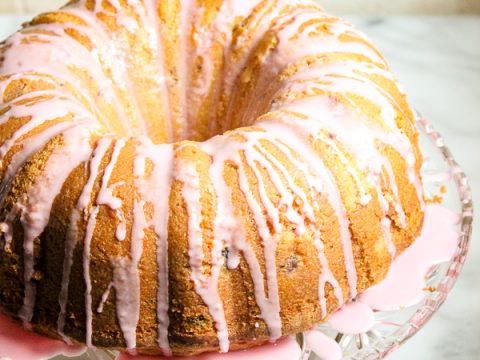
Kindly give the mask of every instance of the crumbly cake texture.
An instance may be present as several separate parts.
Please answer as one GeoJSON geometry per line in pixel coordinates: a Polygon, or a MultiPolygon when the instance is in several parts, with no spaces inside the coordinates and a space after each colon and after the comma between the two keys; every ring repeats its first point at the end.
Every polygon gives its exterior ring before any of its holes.
{"type": "Polygon", "coordinates": [[[312,1],[293,0],[85,0],[73,1],[59,11],[39,15],[0,46],[0,308],[40,333],[90,345],[115,349],[136,349],[141,354],[192,355],[204,352],[243,349],[307,329],[325,320],[336,308],[385,277],[392,259],[410,245],[422,227],[424,203],[419,170],[422,162],[412,110],[379,51],[349,23],[328,14],[312,1]]]}

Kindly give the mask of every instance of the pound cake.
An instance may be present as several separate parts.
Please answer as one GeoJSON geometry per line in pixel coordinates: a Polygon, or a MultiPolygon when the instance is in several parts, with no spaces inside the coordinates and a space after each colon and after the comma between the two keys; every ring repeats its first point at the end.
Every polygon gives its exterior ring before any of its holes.
{"type": "Polygon", "coordinates": [[[328,319],[332,312],[385,277],[393,258],[409,246],[420,231],[423,220],[423,193],[419,171],[422,162],[413,112],[381,53],[349,23],[326,13],[317,3],[306,0],[77,0],[59,10],[37,16],[0,45],[0,309],[34,331],[66,341],[111,349],[134,350],[141,354],[188,356],[205,352],[244,349],[305,330],[328,319]]]}

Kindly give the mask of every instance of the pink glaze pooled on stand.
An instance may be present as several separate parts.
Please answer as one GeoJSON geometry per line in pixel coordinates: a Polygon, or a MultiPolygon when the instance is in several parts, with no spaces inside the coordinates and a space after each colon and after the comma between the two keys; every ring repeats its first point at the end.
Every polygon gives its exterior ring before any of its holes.
{"type": "Polygon", "coordinates": [[[342,351],[338,343],[333,339],[320,331],[312,331],[305,333],[307,344],[312,351],[316,355],[322,360],[340,360],[343,356],[342,351]]]}
{"type": "Polygon", "coordinates": [[[81,346],[72,346],[58,340],[54,340],[44,336],[39,335],[29,331],[25,330],[6,315],[0,313],[0,358],[5,358],[13,360],[35,360],[48,359],[58,355],[77,356],[81,354],[85,351],[85,347],[81,346]]]}
{"type": "Polygon", "coordinates": [[[369,306],[358,301],[354,301],[346,304],[331,315],[328,322],[331,327],[340,333],[353,335],[366,332],[371,329],[375,322],[373,311],[369,306]]]}
{"type": "Polygon", "coordinates": [[[386,311],[395,310],[419,303],[425,296],[425,276],[431,267],[442,262],[450,260],[454,256],[459,240],[457,231],[454,227],[459,221],[459,215],[439,204],[427,204],[425,211],[424,226],[420,237],[403,253],[395,259],[386,278],[380,284],[367,290],[359,296],[359,300],[368,305],[373,309],[386,311]]]}
{"type": "MultiPolygon", "coordinates": [[[[458,246],[459,236],[454,226],[459,223],[459,216],[447,208],[439,204],[426,204],[424,225],[420,237],[403,253],[394,260],[387,276],[380,284],[367,290],[358,296],[356,301],[348,303],[331,315],[329,322],[330,327],[340,333],[354,335],[368,332],[374,325],[374,310],[386,311],[397,310],[401,308],[417,304],[425,298],[425,276],[432,266],[449,260],[453,257],[458,246]]],[[[308,345],[321,360],[337,360],[342,357],[335,355],[341,350],[338,344],[319,331],[312,331],[306,334],[308,345]]]]}

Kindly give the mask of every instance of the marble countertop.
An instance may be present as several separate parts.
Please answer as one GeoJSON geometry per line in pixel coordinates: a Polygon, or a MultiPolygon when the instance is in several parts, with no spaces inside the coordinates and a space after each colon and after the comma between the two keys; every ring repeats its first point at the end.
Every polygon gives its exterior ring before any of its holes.
{"type": "MultiPolygon", "coordinates": [[[[444,136],[448,145],[468,176],[473,189],[474,203],[480,206],[480,16],[459,16],[439,17],[417,16],[395,17],[346,17],[366,32],[375,42],[389,61],[396,75],[404,85],[414,106],[422,112],[444,136]]],[[[476,220],[469,258],[455,288],[436,316],[415,336],[388,358],[394,360],[416,359],[429,360],[458,359],[480,359],[480,254],[480,224],[476,220]]],[[[0,39],[4,37],[15,30],[24,18],[2,15],[0,19],[0,39]]]]}

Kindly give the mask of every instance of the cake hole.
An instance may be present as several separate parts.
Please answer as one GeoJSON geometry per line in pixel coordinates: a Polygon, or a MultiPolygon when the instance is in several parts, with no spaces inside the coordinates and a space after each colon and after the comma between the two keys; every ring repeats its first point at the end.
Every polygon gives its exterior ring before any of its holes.
{"type": "Polygon", "coordinates": [[[293,272],[297,269],[299,264],[299,260],[297,256],[295,255],[290,255],[285,261],[285,263],[283,267],[288,273],[292,273],[293,272]]]}

